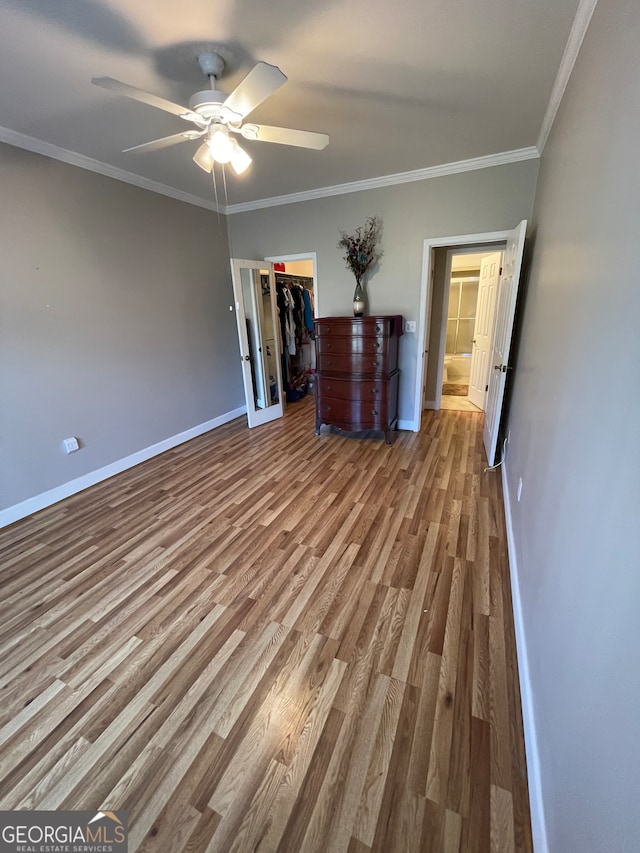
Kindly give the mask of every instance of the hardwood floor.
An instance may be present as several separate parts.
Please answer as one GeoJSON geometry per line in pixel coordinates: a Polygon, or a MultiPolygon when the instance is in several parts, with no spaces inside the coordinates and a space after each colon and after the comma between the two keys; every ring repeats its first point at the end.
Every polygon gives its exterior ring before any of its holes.
{"type": "Polygon", "coordinates": [[[425,413],[422,433],[397,433],[391,448],[379,436],[362,438],[325,430],[315,438],[313,402],[310,397],[290,407],[284,419],[249,432],[241,418],[0,532],[3,569],[0,629],[0,809],[125,809],[129,814],[130,851],[233,853],[368,853],[532,851],[514,635],[499,472],[483,473],[482,414],[449,411],[425,413]]]}

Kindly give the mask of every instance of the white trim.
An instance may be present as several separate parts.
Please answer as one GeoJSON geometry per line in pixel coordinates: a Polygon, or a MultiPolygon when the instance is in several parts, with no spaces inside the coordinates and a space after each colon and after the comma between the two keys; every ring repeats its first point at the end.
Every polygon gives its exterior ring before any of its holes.
{"type": "Polygon", "coordinates": [[[414,406],[413,431],[420,432],[424,393],[423,383],[425,374],[425,353],[429,345],[433,266],[433,251],[425,240],[423,247],[423,255],[421,285],[418,319],[418,330],[417,339],[418,349],[416,361],[416,381],[415,392],[417,404],[414,406]]]}
{"type": "Polygon", "coordinates": [[[213,200],[191,194],[94,159],[0,125],[0,141],[99,174],[206,209],[226,215],[322,198],[433,178],[538,158],[540,156],[537,148],[533,146],[435,166],[306,191],[229,205],[216,205],[213,200]]]}
{"type": "Polygon", "coordinates": [[[441,407],[442,395],[442,386],[444,370],[444,360],[446,349],[446,340],[449,304],[452,274],[452,256],[456,250],[455,247],[448,250],[446,254],[444,280],[444,287],[442,307],[442,313],[440,333],[438,357],[436,380],[436,408],[438,411],[441,407]]]}
{"type": "Polygon", "coordinates": [[[425,401],[424,405],[424,409],[427,410],[439,410],[439,405],[436,404],[436,401],[432,400],[428,401],[425,401]]]}
{"type": "MultiPolygon", "coordinates": [[[[167,196],[186,203],[216,212],[218,211],[214,201],[197,196],[121,169],[49,143],[4,127],[0,127],[0,141],[89,171],[133,185],[146,190],[167,196]]],[[[224,208],[220,207],[219,212],[224,213],[224,208]]]]}
{"type": "Polygon", "coordinates": [[[526,756],[533,844],[535,853],[549,853],[539,759],[539,754],[528,659],[525,629],[524,627],[515,541],[511,512],[511,506],[505,460],[502,466],[502,481],[508,551],[508,556],[512,593],[512,599],[523,723],[526,756]]]}
{"type": "MultiPolygon", "coordinates": [[[[426,328],[427,322],[426,311],[428,290],[426,285],[430,282],[431,269],[433,258],[433,249],[445,247],[456,248],[466,245],[475,244],[481,245],[505,242],[512,232],[508,231],[484,232],[476,234],[429,238],[425,239],[423,245],[423,256],[418,337],[420,344],[420,352],[424,354],[427,332],[426,328]]],[[[423,397],[422,388],[425,369],[425,357],[417,359],[414,411],[414,417],[415,431],[419,431],[423,397]]],[[[440,402],[437,390],[438,400],[425,404],[425,408],[439,409],[440,402]]]]}
{"type": "Polygon", "coordinates": [[[541,156],[563,97],[581,46],[590,22],[597,0],[580,0],[565,48],[540,130],[536,148],[541,156]]]}
{"type": "Polygon", "coordinates": [[[404,431],[418,431],[414,429],[414,424],[412,420],[401,420],[399,419],[397,423],[397,429],[404,431]]]}
{"type": "Polygon", "coordinates": [[[0,511],[0,529],[96,484],[134,466],[226,423],[246,413],[246,405],[238,408],[177,434],[73,480],[0,511]]]}
{"type": "Polygon", "coordinates": [[[230,205],[223,212],[227,215],[339,195],[358,192],[449,175],[538,158],[540,154],[534,146],[529,147],[420,169],[412,171],[399,173],[306,191],[230,205]]]}

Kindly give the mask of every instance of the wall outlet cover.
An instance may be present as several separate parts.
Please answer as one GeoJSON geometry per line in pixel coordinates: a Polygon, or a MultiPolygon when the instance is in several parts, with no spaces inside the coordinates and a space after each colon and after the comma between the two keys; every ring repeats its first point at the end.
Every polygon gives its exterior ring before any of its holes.
{"type": "Polygon", "coordinates": [[[79,448],[79,443],[77,438],[72,436],[63,440],[63,445],[65,453],[69,454],[78,450],[79,448]]]}
{"type": "Polygon", "coordinates": [[[404,332],[409,333],[415,333],[416,331],[416,321],[405,320],[404,332]]]}

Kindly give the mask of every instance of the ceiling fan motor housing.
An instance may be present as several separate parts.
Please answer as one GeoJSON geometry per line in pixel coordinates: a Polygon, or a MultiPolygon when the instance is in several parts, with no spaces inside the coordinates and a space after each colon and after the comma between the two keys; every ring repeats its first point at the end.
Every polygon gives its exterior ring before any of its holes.
{"type": "Polygon", "coordinates": [[[201,70],[206,76],[211,77],[219,78],[224,68],[225,63],[220,55],[212,51],[205,51],[198,56],[198,64],[201,70]]]}
{"type": "Polygon", "coordinates": [[[189,108],[193,111],[206,118],[216,118],[220,116],[222,103],[226,100],[227,96],[225,93],[215,90],[210,89],[195,93],[189,100],[189,108]]]}

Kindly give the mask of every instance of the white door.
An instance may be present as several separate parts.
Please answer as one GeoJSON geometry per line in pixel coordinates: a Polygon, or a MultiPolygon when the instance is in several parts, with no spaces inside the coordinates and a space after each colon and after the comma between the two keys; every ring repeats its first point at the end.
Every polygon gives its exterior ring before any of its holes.
{"type": "Polygon", "coordinates": [[[468,397],[470,401],[484,411],[488,379],[488,371],[491,352],[493,332],[495,324],[495,309],[500,273],[500,266],[502,258],[502,252],[497,252],[483,258],[481,262],[473,343],[468,397]]]}
{"type": "Polygon", "coordinates": [[[282,385],[275,284],[273,265],[265,261],[231,259],[231,265],[237,325],[249,428],[283,417],[282,385]]]}
{"type": "Polygon", "coordinates": [[[523,254],[526,228],[527,223],[524,219],[511,233],[507,240],[498,290],[496,323],[489,374],[485,423],[483,439],[489,466],[494,464],[511,343],[523,254]]]}

